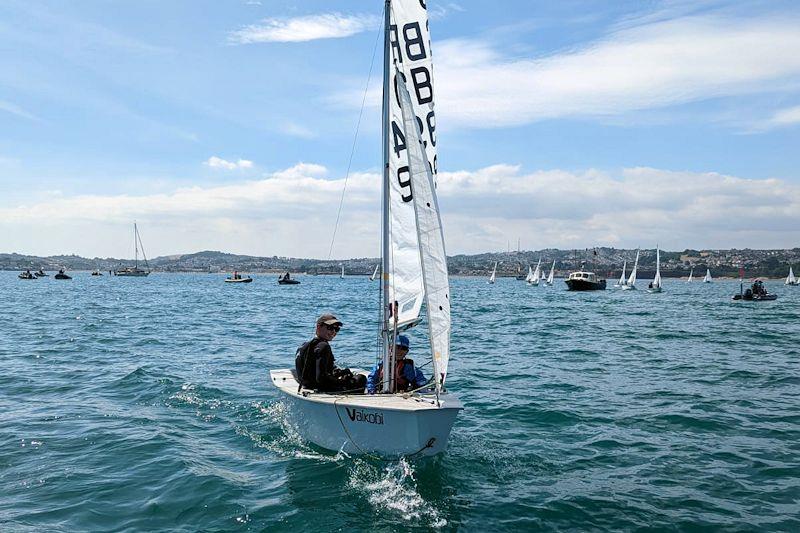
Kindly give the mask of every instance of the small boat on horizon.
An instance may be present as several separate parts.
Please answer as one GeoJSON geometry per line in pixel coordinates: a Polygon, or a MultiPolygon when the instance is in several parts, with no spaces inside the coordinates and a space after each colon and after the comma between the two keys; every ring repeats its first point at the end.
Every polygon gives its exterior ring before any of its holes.
{"type": "Polygon", "coordinates": [[[800,285],[800,283],[796,278],[793,272],[793,270],[791,266],[790,265],[789,273],[785,281],[785,285],[794,286],[800,285]]]}
{"type": "Polygon", "coordinates": [[[291,278],[289,272],[286,272],[283,276],[279,276],[278,280],[278,284],[283,285],[293,285],[300,284],[300,281],[291,278]]]}
{"type": "Polygon", "coordinates": [[[148,276],[150,272],[149,267],[141,240],[138,231],[137,223],[134,221],[134,234],[135,256],[135,263],[133,267],[130,266],[114,270],[114,276],[131,277],[144,277],[148,276]],[[148,270],[138,268],[138,255],[140,246],[141,248],[145,266],[148,270]]]}
{"type": "Polygon", "coordinates": [[[55,274],[54,279],[63,280],[67,280],[72,279],[71,276],[70,276],[66,274],[64,269],[63,268],[59,270],[57,274],[55,274]]]}
{"type": "Polygon", "coordinates": [[[37,278],[42,277],[49,277],[49,274],[45,273],[41,267],[38,271],[34,272],[34,274],[37,278]]]}
{"type": "Polygon", "coordinates": [[[489,284],[494,284],[496,279],[496,274],[498,262],[496,260],[490,277],[488,281],[489,284]]]}
{"type": "Polygon", "coordinates": [[[713,281],[711,276],[710,269],[707,268],[707,271],[703,279],[703,283],[710,283],[713,281]]]}
{"type": "Polygon", "coordinates": [[[19,274],[18,277],[19,279],[28,280],[38,279],[36,275],[35,274],[30,272],[30,270],[26,270],[26,271],[19,274]]]}
{"type": "Polygon", "coordinates": [[[636,290],[636,286],[635,286],[637,279],[638,263],[640,255],[640,251],[638,248],[637,251],[633,269],[632,270],[628,279],[619,287],[623,290],[636,290]]]}
{"type": "Polygon", "coordinates": [[[224,282],[229,283],[249,283],[254,280],[249,276],[243,277],[235,270],[232,275],[224,280],[224,282]]]}
{"type": "Polygon", "coordinates": [[[658,293],[662,292],[662,283],[660,271],[660,251],[657,245],[656,262],[656,272],[653,281],[649,285],[647,291],[650,293],[658,293]]]}

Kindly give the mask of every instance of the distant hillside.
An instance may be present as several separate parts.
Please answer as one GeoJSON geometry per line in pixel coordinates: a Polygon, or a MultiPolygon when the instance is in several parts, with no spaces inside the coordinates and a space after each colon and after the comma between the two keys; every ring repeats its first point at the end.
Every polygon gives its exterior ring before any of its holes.
{"type": "MultiPolygon", "coordinates": [[[[529,265],[534,265],[541,258],[543,267],[547,270],[555,259],[557,275],[562,276],[572,270],[580,268],[582,263],[602,276],[618,277],[624,260],[628,262],[629,272],[635,256],[636,250],[603,247],[592,250],[567,250],[549,249],[534,251],[487,253],[468,255],[459,254],[448,258],[449,273],[457,275],[488,275],[495,261],[498,261],[498,276],[511,276],[526,273],[529,265]]],[[[380,260],[376,258],[356,258],[341,261],[282,257],[277,256],[267,257],[233,254],[217,251],[202,251],[197,253],[162,256],[149,260],[149,267],[155,271],[170,272],[227,272],[235,270],[246,272],[285,272],[317,274],[338,274],[343,264],[347,274],[370,275],[380,260]]],[[[739,267],[745,268],[746,276],[784,277],[790,265],[800,274],[800,248],[782,250],[686,250],[678,252],[661,251],[662,275],[666,277],[685,277],[693,267],[697,276],[702,276],[706,268],[710,268],[714,276],[738,277],[739,267]]],[[[0,270],[46,269],[91,270],[97,268],[104,271],[134,264],[132,259],[100,258],[85,258],[74,255],[39,257],[12,253],[0,255],[0,270]]],[[[642,249],[640,255],[640,279],[651,277],[655,269],[655,249],[642,249]]]]}

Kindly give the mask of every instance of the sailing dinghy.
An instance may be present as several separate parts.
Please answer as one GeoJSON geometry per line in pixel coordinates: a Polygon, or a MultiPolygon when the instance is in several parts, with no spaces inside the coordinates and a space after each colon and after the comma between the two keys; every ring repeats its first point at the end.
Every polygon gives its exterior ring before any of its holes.
{"type": "Polygon", "coordinates": [[[690,283],[693,282],[693,268],[691,268],[690,271],[690,273],[686,281],[690,283]]]}
{"type": "Polygon", "coordinates": [[[626,271],[627,261],[624,261],[621,276],[617,283],[613,286],[616,288],[620,288],[625,284],[626,278],[626,271]]]}
{"type": "Polygon", "coordinates": [[[662,283],[660,271],[660,251],[657,246],[656,268],[656,272],[653,281],[649,285],[648,289],[647,289],[649,293],[658,293],[662,292],[662,283]]]}
{"type": "Polygon", "coordinates": [[[637,248],[637,252],[633,269],[632,270],[628,279],[621,287],[622,290],[637,290],[635,285],[637,278],[637,274],[639,257],[640,253],[637,248]]]}
{"type": "Polygon", "coordinates": [[[492,272],[488,281],[489,284],[494,284],[496,279],[496,274],[498,262],[496,261],[495,261],[492,272]]]}
{"type": "Polygon", "coordinates": [[[378,263],[375,268],[373,273],[372,274],[369,278],[370,281],[374,281],[376,279],[379,269],[380,265],[378,263]]]}
{"type": "Polygon", "coordinates": [[[530,285],[537,286],[539,285],[541,277],[541,258],[540,258],[535,269],[528,282],[530,285]]]}
{"type": "Polygon", "coordinates": [[[796,286],[800,284],[794,275],[792,267],[790,266],[789,272],[787,277],[785,281],[785,285],[796,286]]]}
{"type": "Polygon", "coordinates": [[[281,393],[287,406],[288,420],[303,438],[323,448],[355,454],[371,454],[385,456],[434,455],[445,450],[450,431],[463,404],[445,389],[450,353],[450,314],[449,283],[442,227],[435,187],[436,167],[433,96],[433,72],[429,46],[428,18],[424,3],[417,0],[385,0],[383,106],[382,252],[380,357],[384,368],[395,368],[394,341],[399,331],[416,325],[424,301],[431,350],[433,379],[425,389],[395,394],[394,373],[388,373],[379,393],[372,395],[317,392],[300,387],[292,369],[271,370],[271,380],[281,393]]]}
{"type": "Polygon", "coordinates": [[[555,263],[556,261],[554,260],[551,266],[551,268],[548,275],[546,279],[546,285],[548,286],[552,286],[554,282],[554,271],[555,263]]]}
{"type": "Polygon", "coordinates": [[[703,282],[706,283],[710,283],[712,282],[712,278],[710,273],[710,269],[707,269],[707,271],[705,277],[703,278],[703,282]]]}

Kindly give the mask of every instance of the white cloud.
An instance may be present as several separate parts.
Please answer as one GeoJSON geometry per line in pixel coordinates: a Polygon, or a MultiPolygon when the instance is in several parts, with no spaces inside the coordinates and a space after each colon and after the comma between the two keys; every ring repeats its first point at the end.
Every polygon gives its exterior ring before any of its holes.
{"type": "Polygon", "coordinates": [[[236,44],[246,44],[268,42],[301,42],[322,39],[346,37],[377,28],[381,23],[381,18],[373,15],[345,15],[338,13],[310,15],[292,18],[269,18],[262,20],[260,24],[250,25],[229,34],[229,41],[236,44]]]}
{"type": "Polygon", "coordinates": [[[0,100],[0,110],[26,119],[36,121],[42,120],[18,106],[9,102],[0,100]]]}
{"type": "Polygon", "coordinates": [[[253,168],[253,161],[240,159],[235,162],[225,160],[216,156],[211,156],[204,164],[212,168],[231,170],[249,169],[253,168]]]}
{"type": "MultiPolygon", "coordinates": [[[[448,251],[453,254],[505,249],[507,242],[520,238],[524,249],[587,247],[601,244],[621,247],[652,246],[656,243],[669,250],[711,247],[796,247],[800,223],[800,186],[775,179],[748,179],[712,173],[678,172],[646,168],[631,168],[614,175],[593,170],[577,173],[559,170],[524,172],[518,166],[502,164],[471,171],[440,173],[438,186],[448,251]]],[[[260,179],[222,186],[185,188],[162,194],[109,196],[91,195],[44,198],[32,205],[0,208],[0,229],[10,249],[38,253],[69,252],[120,255],[118,234],[109,237],[107,249],[100,250],[103,232],[123,234],[131,220],[137,219],[148,230],[148,252],[162,254],[213,248],[253,254],[326,257],[344,178],[329,176],[325,166],[302,163],[260,179]],[[75,239],[89,231],[98,239],[75,239]],[[31,243],[44,248],[31,251],[31,243]]],[[[377,255],[379,243],[380,176],[376,173],[354,173],[350,177],[334,253],[340,257],[377,255]]]]}
{"type": "MultiPolygon", "coordinates": [[[[444,127],[490,128],[521,125],[543,120],[564,117],[615,117],[645,110],[716,98],[750,94],[796,91],[800,84],[800,22],[798,17],[737,19],[711,15],[684,17],[620,29],[593,43],[554,54],[528,58],[508,57],[490,43],[480,39],[455,39],[433,42],[438,122],[444,127]]],[[[358,90],[332,96],[335,102],[360,107],[362,93],[358,90]]],[[[375,88],[368,101],[374,106],[380,106],[380,88],[375,88]]]]}
{"type": "Polygon", "coordinates": [[[796,124],[800,124],[800,106],[796,106],[787,108],[777,111],[768,122],[769,125],[774,126],[787,126],[796,124]]]}
{"type": "Polygon", "coordinates": [[[304,139],[311,139],[317,137],[317,134],[311,129],[296,123],[290,122],[283,125],[281,129],[282,132],[288,135],[304,139]]]}

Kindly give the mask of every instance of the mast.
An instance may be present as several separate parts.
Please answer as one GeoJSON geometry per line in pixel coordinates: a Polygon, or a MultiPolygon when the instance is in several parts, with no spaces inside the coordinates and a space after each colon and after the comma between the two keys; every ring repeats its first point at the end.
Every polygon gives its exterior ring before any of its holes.
{"type": "Polygon", "coordinates": [[[382,299],[381,304],[383,311],[381,351],[384,371],[383,392],[389,392],[393,389],[394,373],[394,360],[390,336],[390,325],[393,314],[393,303],[389,301],[389,285],[390,279],[389,258],[390,254],[389,219],[390,191],[389,178],[389,140],[390,96],[390,52],[391,0],[385,0],[384,9],[384,54],[382,120],[383,160],[382,203],[382,273],[381,277],[382,291],[382,299]]]}
{"type": "Polygon", "coordinates": [[[138,223],[134,222],[134,232],[135,254],[135,268],[138,269],[138,233],[137,224],[138,223]]]}

